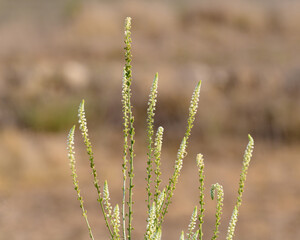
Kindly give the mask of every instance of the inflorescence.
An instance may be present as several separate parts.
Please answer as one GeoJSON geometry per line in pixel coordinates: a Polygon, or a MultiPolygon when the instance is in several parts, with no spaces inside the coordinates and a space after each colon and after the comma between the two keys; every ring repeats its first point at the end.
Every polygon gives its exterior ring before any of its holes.
{"type": "MultiPolygon", "coordinates": [[[[127,17],[125,23],[125,37],[124,41],[125,45],[125,66],[123,70],[122,93],[123,131],[124,137],[122,170],[123,174],[123,183],[122,190],[123,194],[121,212],[117,203],[113,208],[110,202],[110,197],[108,184],[106,180],[103,185],[103,192],[101,189],[94,160],[94,155],[89,137],[84,105],[83,99],[78,109],[79,126],[88,155],[93,178],[93,183],[96,189],[98,196],[98,200],[109,234],[109,238],[113,240],[131,240],[133,228],[132,222],[133,218],[133,193],[134,167],[133,162],[135,154],[134,155],[135,131],[131,100],[132,69],[131,62],[132,58],[131,51],[131,18],[127,17]]],[[[146,231],[144,235],[144,240],[160,240],[162,236],[162,226],[177,185],[183,165],[183,161],[187,154],[187,150],[188,140],[194,123],[199,101],[200,94],[201,80],[197,83],[190,102],[189,113],[186,130],[178,150],[173,173],[170,177],[168,184],[161,189],[161,156],[164,128],[160,125],[155,133],[154,124],[154,119],[157,101],[158,81],[158,74],[156,73],[150,90],[147,113],[147,133],[148,147],[146,169],[146,186],[148,215],[146,231]]],[[[204,160],[202,154],[198,154],[196,158],[196,164],[198,169],[199,185],[199,208],[195,205],[186,234],[182,231],[180,240],[203,240],[203,232],[202,228],[204,215],[204,160]]],[[[252,155],[254,144],[253,138],[248,134],[249,142],[244,154],[242,172],[240,177],[237,200],[229,223],[226,240],[232,240],[234,235],[238,214],[242,201],[242,197],[248,169],[252,155]]],[[[87,216],[87,212],[84,207],[83,203],[83,199],[80,192],[78,178],[76,172],[76,166],[74,146],[74,140],[75,124],[71,129],[68,136],[68,156],[70,163],[74,187],[88,228],[90,238],[94,240],[93,234],[87,216]]],[[[220,184],[216,183],[211,186],[211,198],[217,200],[215,228],[211,239],[214,240],[219,236],[219,228],[221,221],[224,195],[223,188],[220,184]]]]}

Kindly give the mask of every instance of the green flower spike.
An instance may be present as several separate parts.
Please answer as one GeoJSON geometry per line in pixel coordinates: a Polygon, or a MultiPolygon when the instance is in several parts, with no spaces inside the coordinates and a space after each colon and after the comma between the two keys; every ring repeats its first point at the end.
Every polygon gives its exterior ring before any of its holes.
{"type": "Polygon", "coordinates": [[[105,180],[104,184],[103,193],[103,197],[104,201],[103,201],[105,209],[107,213],[107,215],[106,213],[107,218],[112,219],[112,207],[109,201],[110,201],[110,197],[107,181],[105,180]]]}
{"type": "Polygon", "coordinates": [[[187,128],[179,149],[178,151],[177,158],[175,162],[174,172],[172,177],[169,179],[169,183],[166,189],[166,195],[167,195],[164,208],[161,217],[161,223],[162,223],[166,214],[168,210],[169,205],[174,194],[174,191],[176,187],[182,166],[184,157],[185,157],[187,153],[186,150],[189,136],[190,136],[193,125],[198,107],[199,99],[200,95],[201,81],[199,81],[194,90],[190,103],[189,111],[189,115],[187,123],[187,128]]]}
{"type": "Polygon", "coordinates": [[[78,121],[80,125],[80,128],[82,135],[86,148],[87,153],[89,157],[90,165],[90,167],[92,171],[93,178],[93,182],[98,194],[98,201],[100,204],[102,213],[103,213],[106,225],[109,231],[111,237],[113,237],[113,234],[109,225],[103,202],[103,196],[102,198],[99,182],[97,176],[98,175],[96,169],[94,161],[94,154],[92,150],[92,146],[88,135],[87,121],[86,120],[84,105],[84,100],[82,100],[78,110],[78,115],[79,119],[78,121]]]}
{"type": "Polygon", "coordinates": [[[155,201],[152,205],[152,207],[150,209],[149,216],[147,222],[148,222],[145,236],[145,240],[153,239],[154,236],[156,232],[156,226],[155,222],[156,214],[156,208],[155,201]]]}
{"type": "Polygon", "coordinates": [[[89,233],[90,238],[93,240],[94,240],[93,234],[88,220],[87,213],[87,212],[84,207],[83,202],[84,202],[80,192],[79,183],[76,171],[76,164],[74,146],[74,140],[75,124],[71,129],[68,136],[68,141],[67,146],[68,152],[69,150],[68,157],[70,162],[70,166],[72,174],[73,182],[75,191],[76,191],[80,205],[81,210],[82,208],[82,213],[87,225],[89,233]]]}
{"type": "Polygon", "coordinates": [[[199,178],[200,186],[199,185],[200,196],[199,205],[200,203],[199,218],[198,216],[199,222],[199,240],[202,240],[203,236],[202,225],[203,227],[204,209],[204,189],[205,191],[204,184],[204,162],[203,155],[201,154],[197,154],[196,161],[198,169],[199,178]]]}
{"type": "Polygon", "coordinates": [[[195,228],[196,224],[197,216],[197,205],[194,209],[194,210],[191,217],[189,226],[188,227],[187,239],[190,240],[192,240],[195,233],[193,232],[195,228]]]}
{"type": "Polygon", "coordinates": [[[223,188],[220,184],[216,183],[217,184],[213,184],[211,188],[211,197],[213,201],[215,197],[215,191],[217,191],[217,199],[216,216],[215,214],[216,218],[214,234],[212,238],[212,240],[213,240],[217,239],[219,232],[219,228],[221,217],[223,205],[224,195],[223,188]]]}
{"type": "Polygon", "coordinates": [[[119,208],[118,204],[117,204],[114,209],[113,212],[112,218],[112,222],[114,234],[114,239],[119,240],[120,238],[119,230],[120,228],[120,215],[119,208]]]}
{"type": "Polygon", "coordinates": [[[250,134],[248,136],[249,141],[244,154],[243,161],[242,172],[240,176],[237,201],[235,206],[229,223],[226,240],[232,240],[234,235],[235,227],[237,222],[238,212],[242,202],[242,195],[244,190],[244,186],[246,179],[247,174],[249,165],[251,160],[254,146],[254,141],[250,134]]]}
{"type": "Polygon", "coordinates": [[[151,176],[153,168],[152,164],[153,164],[152,158],[153,156],[153,136],[154,132],[153,128],[155,111],[156,107],[157,97],[158,77],[158,74],[156,73],[151,89],[149,97],[147,113],[147,127],[148,147],[148,151],[147,156],[148,154],[147,169],[146,167],[147,175],[147,179],[146,177],[147,184],[146,189],[148,197],[147,196],[147,201],[148,211],[150,211],[151,191],[151,176]]]}
{"type": "MultiPolygon", "coordinates": [[[[125,65],[123,71],[122,90],[123,133],[124,138],[122,171],[123,175],[121,214],[118,204],[112,209],[107,181],[104,181],[103,192],[101,192],[94,160],[94,155],[89,137],[83,99],[78,110],[79,126],[88,155],[93,178],[93,184],[97,191],[99,204],[104,217],[105,223],[110,233],[109,240],[131,240],[133,228],[133,189],[134,167],[133,162],[134,158],[135,132],[131,100],[132,68],[131,63],[132,59],[131,50],[131,18],[127,17],[125,21],[124,41],[125,45],[125,65]]],[[[158,82],[158,73],[154,78],[149,96],[147,112],[147,139],[148,143],[146,175],[146,184],[148,217],[147,222],[146,232],[144,236],[144,240],[161,240],[162,236],[162,224],[175,191],[181,172],[183,165],[183,161],[187,154],[187,148],[188,142],[194,123],[198,107],[201,85],[201,81],[197,83],[191,99],[190,104],[186,130],[179,147],[175,161],[173,173],[170,177],[166,187],[160,190],[161,178],[161,155],[164,129],[159,126],[154,139],[154,119],[156,107],[158,82]]],[[[199,208],[195,207],[192,214],[185,239],[184,231],[181,232],[180,240],[203,240],[204,196],[204,162],[202,154],[198,154],[196,160],[199,178],[199,208]],[[195,226],[198,219],[199,225],[195,226]]],[[[248,169],[252,155],[254,144],[252,137],[248,134],[249,142],[244,154],[242,171],[240,178],[236,203],[229,223],[226,240],[232,240],[233,238],[238,216],[239,208],[242,202],[242,197],[248,169]]],[[[90,239],[94,240],[91,228],[88,221],[87,214],[83,204],[84,202],[80,192],[78,179],[76,172],[76,165],[74,147],[74,137],[75,125],[70,130],[68,137],[68,154],[74,187],[79,201],[83,216],[88,227],[90,239]]],[[[211,186],[211,199],[217,198],[215,229],[214,230],[212,240],[216,240],[218,236],[223,204],[224,193],[221,185],[216,183],[211,186]]]]}
{"type": "Polygon", "coordinates": [[[154,200],[156,203],[157,205],[157,199],[160,193],[159,187],[161,182],[160,176],[161,174],[161,168],[160,170],[161,160],[160,162],[162,146],[163,134],[164,129],[160,126],[157,131],[154,146],[154,159],[156,167],[155,172],[156,179],[155,180],[155,193],[154,200]]]}
{"type": "Polygon", "coordinates": [[[181,235],[179,240],[185,240],[184,235],[184,230],[183,232],[182,230],[181,235]]]}

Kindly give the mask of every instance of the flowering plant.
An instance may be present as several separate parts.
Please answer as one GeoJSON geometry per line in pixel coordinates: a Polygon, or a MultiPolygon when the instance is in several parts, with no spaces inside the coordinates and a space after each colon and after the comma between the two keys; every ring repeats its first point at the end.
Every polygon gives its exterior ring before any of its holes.
{"type": "MultiPolygon", "coordinates": [[[[135,136],[134,121],[131,102],[131,85],[132,81],[131,60],[131,18],[127,17],[125,23],[125,66],[123,72],[122,93],[123,129],[124,137],[123,160],[122,168],[123,170],[123,184],[122,188],[123,194],[121,210],[118,204],[112,208],[110,201],[109,189],[107,181],[104,182],[102,192],[97,176],[97,171],[95,167],[92,145],[89,138],[84,106],[84,99],[80,104],[78,112],[79,126],[87,152],[93,177],[93,182],[98,195],[98,200],[109,234],[111,240],[131,240],[133,228],[132,224],[133,214],[133,207],[134,153],[135,136]]],[[[147,171],[146,184],[148,216],[146,231],[144,235],[144,240],[160,240],[162,237],[162,226],[177,185],[183,164],[183,160],[187,154],[186,150],[198,107],[200,92],[201,82],[198,82],[193,93],[190,104],[186,132],[182,139],[177,155],[174,167],[174,171],[165,187],[161,189],[161,172],[160,168],[161,160],[161,154],[164,128],[160,126],[157,130],[154,138],[154,120],[156,104],[158,84],[158,73],[154,78],[149,97],[147,113],[147,128],[148,148],[146,173],[147,171]],[[154,191],[151,191],[151,186],[154,182],[154,191]],[[155,178],[152,181],[153,173],[155,178]]],[[[204,213],[204,162],[202,154],[198,154],[196,160],[199,176],[199,208],[194,208],[186,234],[182,231],[180,240],[203,240],[203,234],[202,228],[204,213]]],[[[248,135],[249,141],[244,154],[242,170],[240,177],[237,199],[228,228],[226,240],[232,240],[234,235],[239,209],[242,202],[242,196],[248,168],[252,155],[254,144],[252,137],[248,135]]],[[[74,147],[74,140],[75,124],[71,129],[68,136],[68,153],[74,186],[79,200],[81,209],[88,228],[90,238],[94,239],[80,191],[79,184],[76,172],[76,166],[74,147]]],[[[217,200],[215,228],[213,232],[212,240],[217,239],[219,232],[219,228],[222,212],[224,194],[222,186],[218,183],[211,185],[211,198],[217,200]]]]}

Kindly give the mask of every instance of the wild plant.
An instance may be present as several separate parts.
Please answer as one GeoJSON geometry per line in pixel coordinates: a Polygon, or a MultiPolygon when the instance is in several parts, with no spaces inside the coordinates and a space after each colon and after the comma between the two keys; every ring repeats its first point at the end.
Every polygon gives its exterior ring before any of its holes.
{"type": "MultiPolygon", "coordinates": [[[[105,223],[109,233],[109,238],[113,240],[131,240],[134,228],[132,223],[134,202],[133,200],[134,160],[135,131],[131,100],[132,95],[131,90],[132,79],[131,54],[131,18],[127,17],[125,23],[125,66],[123,70],[122,93],[123,133],[124,138],[122,171],[123,175],[122,196],[121,210],[118,204],[113,207],[110,202],[109,186],[106,180],[103,184],[103,192],[101,189],[96,170],[92,145],[89,138],[87,124],[87,120],[85,115],[84,100],[80,103],[78,111],[79,126],[89,159],[93,180],[98,196],[97,200],[104,217],[105,223]]],[[[161,187],[162,182],[161,177],[161,155],[164,129],[160,125],[155,134],[154,125],[154,119],[157,99],[158,83],[158,74],[155,74],[149,96],[147,115],[147,133],[148,147],[146,167],[146,199],[148,212],[148,216],[146,230],[144,236],[144,240],[158,240],[162,238],[162,225],[170,205],[180,176],[184,158],[187,154],[187,146],[197,111],[200,93],[201,82],[197,83],[190,102],[189,113],[186,130],[178,150],[173,172],[165,186],[161,187]]],[[[180,238],[182,240],[202,240],[203,236],[204,200],[204,161],[202,153],[196,156],[196,164],[198,169],[199,185],[199,206],[194,208],[186,234],[182,231],[180,238]]],[[[254,143],[252,137],[248,134],[249,142],[244,153],[242,171],[240,178],[237,199],[228,228],[226,240],[232,240],[234,235],[239,209],[241,205],[247,173],[252,154],[254,143]]],[[[76,172],[76,166],[74,147],[74,140],[75,124],[71,129],[68,136],[68,153],[74,186],[76,191],[82,212],[88,228],[90,238],[94,239],[93,233],[88,220],[87,214],[80,191],[78,178],[76,172]]],[[[217,183],[211,186],[211,199],[216,199],[217,203],[216,208],[216,218],[214,231],[211,239],[214,240],[218,238],[222,212],[224,195],[222,186],[217,183]]]]}

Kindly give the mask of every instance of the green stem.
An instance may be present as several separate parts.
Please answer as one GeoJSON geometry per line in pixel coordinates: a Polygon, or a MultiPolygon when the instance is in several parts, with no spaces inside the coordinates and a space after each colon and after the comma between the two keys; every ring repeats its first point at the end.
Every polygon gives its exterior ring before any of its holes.
{"type": "Polygon", "coordinates": [[[203,231],[202,226],[203,228],[204,208],[204,189],[205,191],[204,184],[204,162],[203,155],[201,154],[197,154],[196,160],[198,168],[199,180],[200,184],[199,188],[200,192],[200,198],[199,202],[200,206],[200,210],[198,220],[199,218],[199,240],[202,240],[203,238],[203,231]]]}

